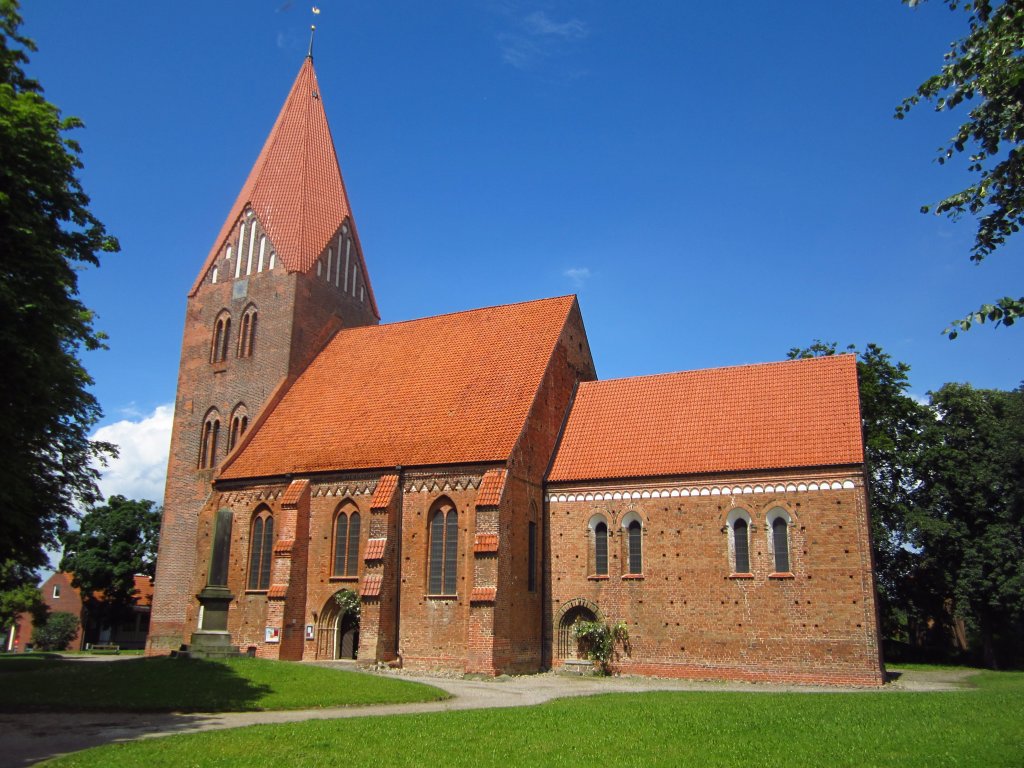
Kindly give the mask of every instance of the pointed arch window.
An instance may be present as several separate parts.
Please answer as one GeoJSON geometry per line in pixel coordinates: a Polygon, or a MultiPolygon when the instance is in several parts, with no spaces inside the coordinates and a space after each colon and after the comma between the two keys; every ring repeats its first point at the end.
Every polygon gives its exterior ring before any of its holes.
{"type": "Polygon", "coordinates": [[[358,575],[359,550],[361,525],[361,519],[359,511],[349,502],[337,512],[335,523],[335,534],[333,575],[340,577],[354,577],[358,575]]]}
{"type": "Polygon", "coordinates": [[[244,434],[248,426],[248,420],[247,410],[244,404],[238,404],[232,413],[228,438],[228,443],[227,450],[230,452],[237,444],[239,440],[244,434]]]}
{"type": "Polygon", "coordinates": [[[204,420],[201,435],[200,453],[198,463],[199,469],[215,467],[218,460],[218,448],[220,424],[220,417],[216,409],[211,409],[204,420]]]}
{"type": "Polygon", "coordinates": [[[255,305],[249,305],[246,309],[241,318],[237,351],[237,357],[242,358],[250,357],[254,354],[256,329],[258,313],[255,305]]]}
{"type": "Polygon", "coordinates": [[[231,315],[226,311],[222,311],[217,317],[215,321],[214,330],[211,347],[211,362],[214,363],[222,362],[226,359],[229,346],[230,333],[231,327],[231,315]]]}
{"type": "Polygon", "coordinates": [[[270,510],[263,506],[254,516],[251,524],[248,586],[249,590],[261,591],[269,589],[274,537],[274,519],[270,510]]]}
{"type": "Polygon", "coordinates": [[[429,541],[428,594],[440,596],[456,596],[457,555],[458,551],[458,516],[454,505],[446,500],[437,504],[430,520],[429,541]]]}

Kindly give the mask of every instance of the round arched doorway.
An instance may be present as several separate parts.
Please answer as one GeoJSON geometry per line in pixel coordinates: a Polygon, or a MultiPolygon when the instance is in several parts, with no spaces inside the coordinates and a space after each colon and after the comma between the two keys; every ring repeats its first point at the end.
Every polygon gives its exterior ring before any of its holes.
{"type": "Polygon", "coordinates": [[[569,602],[563,606],[558,626],[556,649],[556,656],[557,660],[580,659],[586,658],[586,654],[572,634],[572,627],[579,621],[599,621],[600,612],[596,604],[582,598],[578,598],[569,602]]]}

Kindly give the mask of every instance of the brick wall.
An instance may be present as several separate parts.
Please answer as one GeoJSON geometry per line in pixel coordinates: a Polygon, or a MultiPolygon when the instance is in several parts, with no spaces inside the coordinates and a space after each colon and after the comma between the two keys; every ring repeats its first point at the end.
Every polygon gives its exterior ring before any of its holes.
{"type": "Polygon", "coordinates": [[[559,621],[567,605],[579,600],[598,607],[602,620],[627,622],[632,653],[615,664],[620,671],[671,676],[878,685],[882,680],[865,492],[859,467],[838,472],[700,479],[674,478],[671,482],[549,487],[548,626],[545,639],[557,667],[559,621]],[[734,575],[730,551],[728,517],[732,509],[745,509],[750,515],[750,577],[734,575]],[[790,574],[775,575],[768,514],[779,507],[792,517],[789,530],[790,574]],[[625,579],[626,537],[621,522],[631,512],[642,518],[643,576],[625,579]],[[609,528],[608,573],[605,578],[594,575],[593,538],[589,524],[593,515],[602,515],[609,528]],[[671,491],[682,489],[696,494],[671,496],[671,491]]]}

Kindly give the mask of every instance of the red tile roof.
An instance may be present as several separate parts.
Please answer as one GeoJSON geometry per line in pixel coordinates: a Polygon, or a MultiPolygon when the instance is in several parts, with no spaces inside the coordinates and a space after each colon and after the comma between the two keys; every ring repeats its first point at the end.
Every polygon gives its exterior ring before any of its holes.
{"type": "Polygon", "coordinates": [[[371,501],[371,509],[386,509],[390,504],[398,485],[398,475],[393,474],[381,476],[371,501]]]}
{"type": "Polygon", "coordinates": [[[288,587],[285,585],[272,585],[267,592],[267,597],[270,599],[283,599],[287,597],[287,593],[288,587]]]}
{"type": "Polygon", "coordinates": [[[386,536],[381,538],[372,538],[368,540],[364,560],[369,561],[379,560],[383,558],[387,540],[386,536]]]}
{"type": "Polygon", "coordinates": [[[504,469],[496,469],[485,472],[480,485],[476,499],[476,506],[497,506],[500,502],[501,496],[503,492],[507,471],[504,469]]]}
{"type": "Polygon", "coordinates": [[[305,479],[293,480],[289,485],[281,499],[281,507],[292,507],[297,505],[303,493],[310,485],[309,481],[305,479]]]}
{"type": "Polygon", "coordinates": [[[373,574],[365,576],[361,591],[361,597],[379,597],[381,592],[382,578],[382,574],[373,574]]]}
{"type": "Polygon", "coordinates": [[[476,534],[474,542],[474,553],[492,553],[498,551],[499,538],[497,534],[476,534]]]}
{"type": "MultiPolygon", "coordinates": [[[[190,293],[194,295],[208,270],[225,246],[247,206],[255,212],[275,249],[280,262],[289,272],[305,272],[310,269],[346,220],[351,218],[351,210],[338,162],[312,60],[306,58],[262,150],[236,200],[190,293]]],[[[365,263],[360,263],[372,307],[379,316],[365,263]]]]}
{"type": "Polygon", "coordinates": [[[334,470],[508,461],[575,299],[569,296],[488,308],[406,322],[340,330],[256,429],[247,445],[224,464],[221,478],[248,478],[334,470]]]}
{"type": "Polygon", "coordinates": [[[856,365],[853,355],[838,356],[581,383],[548,479],[552,482],[690,474],[793,467],[859,464],[863,462],[856,365]]]}

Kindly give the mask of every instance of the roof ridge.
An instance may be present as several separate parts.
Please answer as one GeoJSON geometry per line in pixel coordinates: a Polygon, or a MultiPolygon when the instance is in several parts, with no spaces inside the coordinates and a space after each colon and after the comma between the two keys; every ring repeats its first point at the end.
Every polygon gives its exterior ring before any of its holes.
{"type": "Polygon", "coordinates": [[[435,320],[508,307],[518,307],[549,302],[553,302],[563,299],[576,299],[576,294],[568,294],[560,296],[517,302],[511,302],[488,306],[455,311],[451,312],[378,324],[371,326],[362,326],[339,329],[338,333],[352,332],[361,330],[382,329],[413,323],[435,320]]]}
{"type": "Polygon", "coordinates": [[[845,352],[836,354],[807,358],[801,358],[753,363],[746,363],[690,369],[679,371],[668,371],[659,373],[639,375],[580,382],[581,387],[588,386],[672,377],[676,376],[751,368],[760,368],[784,366],[796,363],[809,363],[813,361],[833,360],[848,357],[856,357],[854,353],[845,352]]]}

